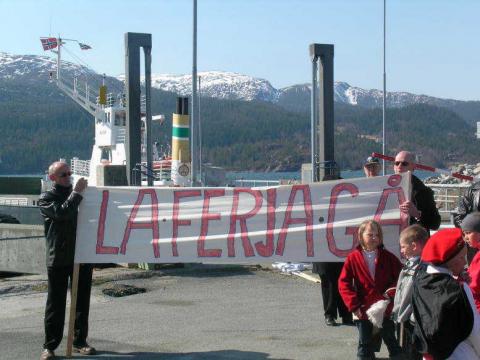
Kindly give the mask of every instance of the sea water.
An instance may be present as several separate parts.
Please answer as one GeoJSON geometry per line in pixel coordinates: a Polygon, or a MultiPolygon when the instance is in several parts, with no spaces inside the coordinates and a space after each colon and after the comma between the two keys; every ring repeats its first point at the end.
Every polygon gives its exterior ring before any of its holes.
{"type": "MultiPolygon", "coordinates": [[[[249,172],[245,171],[239,172],[228,171],[226,174],[227,181],[244,180],[270,180],[274,181],[283,180],[301,180],[301,172],[249,172]]],[[[363,169],[360,170],[347,170],[341,171],[341,177],[346,179],[365,177],[363,169]]],[[[428,177],[436,175],[431,172],[418,170],[413,173],[422,180],[428,177]]]]}

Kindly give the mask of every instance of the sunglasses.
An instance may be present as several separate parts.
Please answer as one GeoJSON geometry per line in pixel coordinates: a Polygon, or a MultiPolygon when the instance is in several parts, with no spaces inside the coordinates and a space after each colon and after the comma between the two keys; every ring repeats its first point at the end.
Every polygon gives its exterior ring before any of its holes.
{"type": "Polygon", "coordinates": [[[65,172],[64,172],[57,175],[58,177],[63,178],[71,176],[73,174],[69,171],[65,172]]]}
{"type": "Polygon", "coordinates": [[[411,163],[404,161],[395,161],[394,164],[396,166],[407,166],[411,163]]]}

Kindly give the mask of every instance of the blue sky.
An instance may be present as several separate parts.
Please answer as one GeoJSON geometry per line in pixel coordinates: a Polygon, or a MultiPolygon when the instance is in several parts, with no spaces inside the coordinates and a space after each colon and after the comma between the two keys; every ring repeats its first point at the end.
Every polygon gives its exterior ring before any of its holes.
{"type": "MultiPolygon", "coordinates": [[[[308,54],[308,45],[313,42],[335,44],[335,80],[347,82],[354,86],[381,89],[383,67],[383,0],[198,0],[198,71],[217,70],[230,71],[267,79],[277,88],[311,81],[311,65],[308,54]]],[[[92,46],[93,50],[80,52],[74,45],[70,48],[96,71],[110,75],[117,75],[124,72],[124,48],[123,41],[125,32],[145,32],[153,35],[152,57],[152,72],[182,74],[192,72],[192,0],[12,0],[0,0],[0,9],[2,13],[0,51],[16,54],[44,54],[38,37],[59,34],[66,38],[77,39],[92,46]]],[[[480,82],[480,49],[480,0],[387,0],[387,91],[402,91],[463,100],[480,100],[478,89],[480,82]]]]}

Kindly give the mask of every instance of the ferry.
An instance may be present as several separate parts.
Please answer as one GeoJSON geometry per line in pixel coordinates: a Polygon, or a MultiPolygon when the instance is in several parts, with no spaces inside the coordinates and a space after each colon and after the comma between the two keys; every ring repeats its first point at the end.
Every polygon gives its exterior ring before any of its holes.
{"type": "MultiPolygon", "coordinates": [[[[126,157],[125,141],[126,137],[126,108],[125,93],[107,93],[107,88],[105,84],[105,75],[98,93],[85,81],[81,83],[76,75],[70,83],[63,78],[62,64],[62,49],[66,43],[76,40],[58,38],[56,42],[57,46],[49,50],[57,54],[57,69],[50,71],[49,81],[53,83],[64,93],[94,117],[95,131],[95,140],[92,150],[92,154],[90,160],[84,160],[74,157],[70,162],[73,180],[74,181],[81,177],[87,178],[90,186],[103,185],[98,183],[97,172],[99,166],[110,165],[126,165],[126,157]]],[[[142,164],[138,164],[138,169],[142,174],[145,180],[147,175],[153,177],[155,186],[163,186],[172,184],[171,176],[172,160],[170,152],[170,146],[160,147],[158,142],[154,142],[152,169],[146,169],[146,160],[147,156],[146,149],[145,116],[145,97],[142,95],[141,108],[142,130],[142,164]]],[[[165,115],[153,115],[152,120],[163,124],[165,120],[165,115]]],[[[51,186],[47,177],[42,182],[42,191],[47,189],[51,186]]]]}

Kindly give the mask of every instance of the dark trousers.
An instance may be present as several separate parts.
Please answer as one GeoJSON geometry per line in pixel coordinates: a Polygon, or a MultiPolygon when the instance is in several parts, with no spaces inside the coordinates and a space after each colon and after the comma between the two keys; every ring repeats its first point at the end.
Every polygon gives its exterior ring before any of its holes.
{"type": "Polygon", "coordinates": [[[414,326],[408,321],[403,323],[403,335],[400,324],[397,324],[397,336],[400,344],[400,338],[403,337],[403,342],[401,345],[402,350],[407,356],[408,360],[422,360],[424,356],[417,351],[414,345],[413,338],[413,334],[414,326]]]}
{"type": "MultiPolygon", "coordinates": [[[[373,329],[373,324],[367,320],[357,320],[355,322],[359,332],[359,339],[357,355],[359,358],[374,359],[374,352],[379,350],[378,345],[374,344],[373,329]]],[[[390,356],[394,356],[402,352],[395,336],[395,326],[392,320],[388,319],[384,319],[383,326],[380,330],[380,335],[388,349],[390,356]]]]}
{"type": "Polygon", "coordinates": [[[346,307],[339,293],[338,286],[338,279],[344,264],[342,263],[329,262],[331,263],[316,263],[316,269],[321,280],[322,298],[323,302],[324,314],[325,317],[337,318],[337,313],[343,319],[350,320],[352,319],[352,315],[346,307]]]}
{"type": "MultiPolygon", "coordinates": [[[[58,347],[63,337],[66,307],[67,291],[69,278],[72,279],[73,271],[73,265],[66,267],[48,267],[48,292],[45,313],[45,318],[44,322],[45,328],[45,339],[44,348],[54,350],[58,347]]],[[[77,297],[76,312],[74,330],[74,345],[82,346],[86,343],[86,339],[88,335],[88,323],[92,276],[92,265],[83,263],[80,267],[77,297]]]]}

